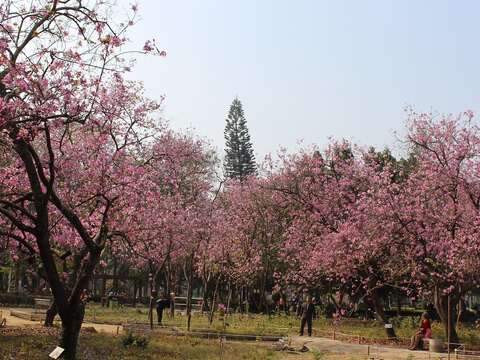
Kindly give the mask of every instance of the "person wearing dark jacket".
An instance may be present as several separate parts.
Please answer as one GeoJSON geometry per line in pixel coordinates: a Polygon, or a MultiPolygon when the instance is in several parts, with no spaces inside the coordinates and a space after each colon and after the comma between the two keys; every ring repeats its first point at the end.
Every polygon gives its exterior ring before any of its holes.
{"type": "Polygon", "coordinates": [[[162,324],[163,314],[163,310],[170,307],[170,301],[166,296],[162,296],[161,299],[157,300],[157,308],[156,306],[158,323],[160,325],[162,324]]]}
{"type": "Polygon", "coordinates": [[[308,337],[312,335],[312,321],[315,314],[315,309],[311,296],[308,296],[306,302],[302,305],[301,312],[301,319],[300,336],[304,336],[304,332],[305,324],[307,324],[308,333],[308,337]]]}

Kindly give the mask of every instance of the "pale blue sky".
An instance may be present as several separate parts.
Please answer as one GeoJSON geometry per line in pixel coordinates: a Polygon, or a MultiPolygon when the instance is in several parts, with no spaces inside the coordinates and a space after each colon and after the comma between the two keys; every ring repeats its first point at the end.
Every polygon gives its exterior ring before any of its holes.
{"type": "Polygon", "coordinates": [[[257,158],[284,146],[291,150],[296,149],[298,140],[324,145],[329,137],[346,138],[363,145],[371,144],[380,147],[395,143],[394,131],[402,131],[404,127],[404,107],[411,104],[420,110],[435,110],[441,112],[458,112],[467,109],[478,110],[480,102],[480,1],[404,0],[309,0],[139,0],[141,20],[130,35],[135,44],[153,36],[169,56],[163,59],[148,57],[140,58],[132,76],[144,81],[149,97],[166,96],[164,115],[176,129],[192,127],[201,135],[210,139],[223,154],[223,138],[224,120],[231,102],[236,95],[242,100],[257,158]]]}

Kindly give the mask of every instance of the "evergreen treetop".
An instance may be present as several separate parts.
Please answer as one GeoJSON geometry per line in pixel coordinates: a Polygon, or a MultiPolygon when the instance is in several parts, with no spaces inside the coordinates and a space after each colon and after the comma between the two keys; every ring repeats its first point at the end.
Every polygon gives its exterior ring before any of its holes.
{"type": "Polygon", "coordinates": [[[257,169],[251,141],[241,101],[237,98],[235,98],[232,103],[226,120],[226,124],[224,133],[226,144],[226,150],[225,164],[224,166],[227,177],[242,180],[246,178],[247,176],[255,174],[257,169]]]}

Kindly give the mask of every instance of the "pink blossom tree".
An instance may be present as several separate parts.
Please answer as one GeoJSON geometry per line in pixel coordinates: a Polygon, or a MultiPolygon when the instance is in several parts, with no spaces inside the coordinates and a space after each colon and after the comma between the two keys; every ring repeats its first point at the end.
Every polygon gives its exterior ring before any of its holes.
{"type": "Polygon", "coordinates": [[[274,274],[283,271],[281,259],[279,255],[289,221],[289,210],[287,201],[282,203],[281,195],[269,189],[270,178],[252,177],[241,182],[231,181],[227,183],[219,201],[224,215],[224,235],[218,240],[223,243],[217,248],[223,250],[217,254],[221,257],[223,268],[223,273],[230,284],[236,284],[239,289],[257,287],[260,295],[254,300],[258,309],[269,310],[265,297],[265,293],[272,290],[275,284],[274,274]]]}
{"type": "Polygon", "coordinates": [[[449,314],[449,299],[451,312],[463,295],[478,284],[480,275],[479,271],[480,247],[478,232],[478,216],[480,193],[478,172],[480,151],[480,132],[470,111],[455,117],[451,115],[437,117],[432,114],[418,114],[412,111],[409,115],[408,143],[418,162],[416,170],[402,186],[395,186],[386,191],[382,206],[386,215],[390,217],[389,221],[402,231],[404,264],[408,267],[410,274],[409,287],[419,290],[423,297],[433,302],[445,328],[446,335],[454,343],[458,343],[454,317],[449,314]]]}
{"type": "MultiPolygon", "coordinates": [[[[293,219],[287,235],[282,254],[289,266],[284,275],[286,281],[308,289],[316,289],[329,293],[331,301],[336,305],[338,313],[346,311],[344,302],[347,297],[352,301],[356,302],[362,299],[374,308],[377,318],[384,323],[388,322],[381,303],[381,297],[387,288],[395,283],[394,273],[387,271],[393,268],[395,233],[380,231],[376,223],[379,210],[376,203],[376,194],[395,179],[393,169],[377,160],[373,161],[362,151],[355,153],[347,142],[334,143],[322,154],[314,149],[285,157],[279,174],[274,182],[273,189],[283,194],[286,199],[290,199],[293,219]]],[[[394,329],[387,328],[388,337],[395,337],[394,329]]],[[[395,163],[393,157],[390,162],[395,163]]]]}
{"type": "MultiPolygon", "coordinates": [[[[155,127],[148,114],[157,109],[159,104],[143,99],[139,85],[123,80],[121,73],[128,65],[122,55],[126,29],[133,24],[136,6],[123,24],[115,27],[107,21],[110,8],[103,3],[77,1],[41,0],[32,2],[6,1],[0,5],[0,141],[3,150],[10,158],[8,168],[1,176],[2,190],[0,209],[2,241],[15,241],[40,259],[62,322],[62,336],[60,344],[65,350],[65,359],[74,359],[79,332],[83,317],[82,293],[91,278],[102,252],[115,237],[115,212],[123,210],[120,198],[128,194],[128,175],[136,172],[138,167],[129,158],[151,134],[155,127]],[[73,270],[64,272],[67,260],[73,270]]],[[[155,51],[151,44],[145,52],[155,51]]]]}
{"type": "MultiPolygon", "coordinates": [[[[210,196],[212,191],[215,160],[214,154],[206,143],[189,135],[177,134],[168,130],[143,150],[138,161],[141,166],[141,174],[136,173],[132,190],[129,197],[124,199],[128,203],[127,210],[118,215],[119,230],[124,241],[118,242],[113,249],[114,253],[138,269],[146,269],[152,274],[151,293],[156,293],[155,285],[161,271],[165,272],[167,282],[171,281],[171,270],[182,262],[188,261],[188,278],[191,278],[193,262],[191,245],[200,242],[208,233],[210,196]]],[[[170,290],[170,284],[167,284],[166,292],[170,290]]]]}

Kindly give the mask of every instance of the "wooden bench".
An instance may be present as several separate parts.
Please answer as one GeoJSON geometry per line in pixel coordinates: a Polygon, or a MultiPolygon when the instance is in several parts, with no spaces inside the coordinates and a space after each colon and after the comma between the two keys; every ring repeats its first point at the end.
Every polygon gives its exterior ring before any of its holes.
{"type": "Polygon", "coordinates": [[[51,298],[34,298],[34,308],[37,309],[46,309],[50,308],[51,304],[53,303],[53,299],[51,298]]]}
{"type": "MultiPolygon", "coordinates": [[[[175,312],[179,312],[183,313],[186,312],[187,302],[187,298],[185,297],[175,297],[174,300],[175,308],[175,312]]],[[[201,298],[192,298],[191,308],[193,313],[197,312],[201,312],[203,303],[203,299],[201,298]]]]}

